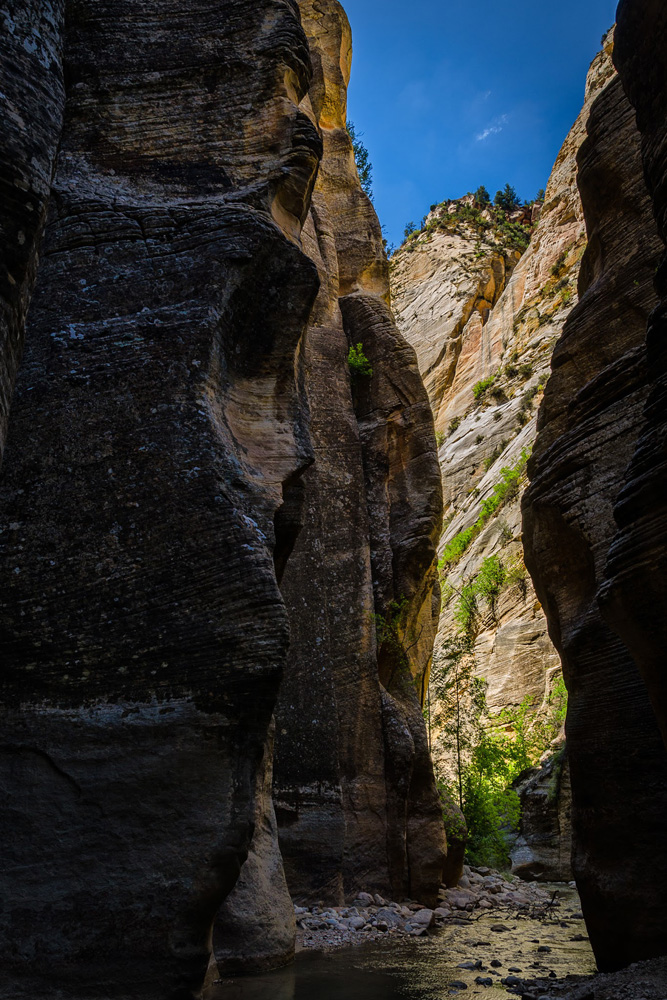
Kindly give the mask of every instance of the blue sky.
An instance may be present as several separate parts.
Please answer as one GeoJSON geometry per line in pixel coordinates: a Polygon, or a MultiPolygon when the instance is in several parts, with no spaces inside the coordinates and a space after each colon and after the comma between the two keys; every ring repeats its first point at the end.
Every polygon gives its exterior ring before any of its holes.
{"type": "Polygon", "coordinates": [[[400,244],[406,221],[419,222],[432,203],[460,196],[484,183],[492,195],[508,181],[523,199],[530,199],[545,185],[559,149],[582,104],[587,68],[600,46],[601,35],[614,23],[616,0],[565,0],[544,4],[539,0],[510,0],[504,4],[484,0],[342,0],[353,29],[354,58],[349,97],[349,116],[370,152],[374,173],[375,205],[390,242],[400,244]]]}

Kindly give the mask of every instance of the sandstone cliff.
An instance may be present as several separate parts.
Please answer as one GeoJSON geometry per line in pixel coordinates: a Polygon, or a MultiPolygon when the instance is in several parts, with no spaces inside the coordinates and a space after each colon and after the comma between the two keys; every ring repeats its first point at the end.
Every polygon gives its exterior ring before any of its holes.
{"type": "Polygon", "coordinates": [[[3,862],[2,989],[13,997],[51,990],[188,998],[199,990],[209,959],[212,924],[215,951],[223,967],[234,929],[251,964],[288,960],[293,944],[293,915],[275,839],[271,784],[270,728],[283,671],[276,776],[291,881],[308,878],[337,895],[365,882],[432,898],[438,889],[445,845],[419,701],[438,607],[435,555],[442,503],[432,421],[413,355],[397,333],[385,304],[388,281],[377,220],[356,179],[350,142],[342,127],[350,45],[348,22],[336,2],[205,0],[192,12],[173,0],[142,0],[130,12],[115,0],[86,4],[11,4],[3,37],[2,121],[8,137],[0,163],[0,195],[3,199],[2,430],[23,341],[0,484],[2,719],[0,854],[3,862]],[[353,387],[347,360],[349,343],[361,341],[373,365],[373,378],[353,387]],[[230,894],[250,850],[250,865],[235,901],[230,894]]]}
{"type": "MultiPolygon", "coordinates": [[[[600,967],[610,969],[665,952],[667,863],[664,848],[667,831],[667,755],[638,665],[644,671],[660,721],[664,721],[651,668],[643,657],[662,625],[661,590],[655,588],[655,550],[664,552],[664,497],[659,484],[664,466],[648,457],[661,455],[652,445],[662,372],[658,358],[647,353],[646,320],[659,302],[652,283],[663,250],[645,177],[656,200],[657,217],[661,220],[659,149],[664,149],[666,92],[663,49],[667,35],[663,4],[621,3],[616,37],[623,80],[614,79],[595,101],[588,122],[588,136],[579,153],[579,182],[589,238],[579,280],[580,301],[568,319],[553,356],[552,370],[540,412],[537,439],[529,469],[532,483],[523,500],[526,559],[548,619],[551,638],[559,651],[570,696],[567,729],[573,796],[573,864],[591,939],[600,967]],[[635,115],[622,86],[638,103],[641,143],[635,115]]],[[[659,308],[650,324],[649,350],[662,321],[659,308]]]]}
{"type": "MultiPolygon", "coordinates": [[[[476,219],[466,206],[475,207],[472,195],[434,210],[426,221],[425,232],[410,239],[392,260],[393,301],[400,330],[415,348],[436,417],[447,519],[440,549],[444,597],[435,654],[436,672],[447,671],[452,638],[464,631],[474,638],[474,672],[486,681],[486,701],[492,714],[530,700],[533,712],[549,712],[549,700],[560,672],[560,659],[548,637],[546,619],[523,564],[521,497],[525,483],[524,468],[536,434],[536,413],[549,372],[550,357],[564,323],[577,301],[577,279],[586,241],[584,214],[576,185],[578,152],[586,134],[586,123],[594,101],[613,75],[611,31],[590,69],[583,108],[560,151],[546,189],[546,198],[523,255],[514,246],[512,227],[494,228],[488,225],[493,212],[478,205],[476,219]],[[488,594],[477,583],[490,566],[498,577],[488,594]],[[432,227],[437,218],[460,219],[453,232],[432,227]],[[478,224],[487,219],[486,231],[478,224]]],[[[547,877],[569,877],[567,803],[561,803],[562,824],[556,823],[548,851],[537,847],[534,857],[525,841],[516,859],[520,870],[547,877]]],[[[446,705],[432,705],[434,732],[447,716],[446,705]]],[[[434,751],[442,769],[446,770],[448,750],[436,738],[434,751]]],[[[545,841],[543,822],[535,843],[545,841]]]]}
{"type": "Polygon", "coordinates": [[[318,266],[322,284],[305,344],[305,378],[316,461],[302,478],[305,519],[282,583],[291,618],[294,639],[279,703],[275,785],[281,843],[290,887],[299,900],[342,902],[342,897],[371,886],[396,898],[411,894],[435,904],[445,854],[441,819],[419,700],[429,665],[437,621],[439,591],[435,561],[442,503],[431,413],[412,350],[400,338],[388,308],[388,271],[379,224],[371,204],[360,188],[350,139],[345,128],[351,45],[349,23],[339,4],[301,3],[302,20],[314,55],[314,79],[305,108],[323,136],[324,153],[303,244],[318,266]],[[373,374],[352,376],[347,360],[349,347],[361,342],[373,374]],[[323,711],[311,712],[314,697],[323,711]]]}

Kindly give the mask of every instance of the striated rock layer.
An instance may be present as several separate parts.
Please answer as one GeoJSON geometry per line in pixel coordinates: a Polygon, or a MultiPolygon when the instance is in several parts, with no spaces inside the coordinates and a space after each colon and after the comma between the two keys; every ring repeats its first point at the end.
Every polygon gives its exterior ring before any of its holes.
{"type": "MultiPolygon", "coordinates": [[[[531,714],[549,720],[557,714],[561,659],[548,636],[547,619],[523,563],[521,496],[527,482],[522,468],[536,436],[536,414],[548,376],[551,355],[566,320],[577,301],[577,281],[587,238],[583,207],[577,187],[577,155],[586,136],[586,126],[593,103],[615,74],[612,62],[613,32],[609,32],[589,70],[582,109],[560,150],[546,188],[545,199],[525,253],[519,256],[506,229],[483,229],[479,223],[493,216],[470,196],[445,206],[451,218],[462,217],[454,232],[429,231],[408,241],[392,260],[392,293],[400,330],[415,348],[440,433],[439,450],[447,518],[440,546],[444,598],[435,646],[431,714],[434,758],[440,771],[451,775],[452,755],[448,735],[453,705],[441,693],[451,668],[451,643],[461,636],[461,592],[493,564],[503,577],[491,601],[479,595],[467,629],[474,642],[472,670],[486,682],[486,703],[492,715],[530,702],[531,714]],[[515,471],[515,487],[462,551],[451,549],[474,526],[508,470],[515,471]]],[[[512,855],[517,871],[539,878],[571,878],[568,783],[552,782],[553,762],[520,790],[525,803],[520,840],[512,855]]],[[[427,219],[437,220],[444,207],[440,205],[427,219]]]]}
{"type": "Polygon", "coordinates": [[[322,133],[324,154],[304,235],[304,247],[317,265],[322,282],[304,347],[305,388],[310,412],[315,462],[299,483],[305,519],[282,583],[292,625],[292,646],[277,712],[277,742],[274,786],[281,844],[289,885],[298,902],[338,902],[370,887],[396,898],[409,894],[434,906],[446,851],[441,816],[421,712],[421,696],[433,646],[439,599],[435,561],[442,503],[431,413],[413,353],[398,334],[388,307],[388,270],[378,220],[359,183],[350,139],[345,128],[351,45],[350,26],[339,3],[304,2],[300,11],[314,56],[314,81],[304,108],[322,133]],[[347,360],[349,346],[360,343],[370,362],[373,375],[352,377],[347,360]]]}
{"type": "MultiPolygon", "coordinates": [[[[645,421],[613,513],[619,528],[610,550],[601,600],[604,616],[625,642],[647,686],[664,740],[667,744],[667,677],[664,666],[667,632],[667,416],[667,261],[663,258],[655,280],[660,304],[650,317],[647,340],[647,361],[650,374],[650,391],[644,415],[645,421]]],[[[656,0],[644,4],[621,2],[618,13],[617,45],[615,59],[627,94],[636,111],[645,176],[663,242],[667,237],[667,167],[667,74],[663,50],[667,35],[667,10],[656,0]]]]}
{"type": "MultiPolygon", "coordinates": [[[[433,409],[440,417],[441,442],[439,450],[447,519],[439,551],[473,525],[502,477],[502,469],[517,467],[523,451],[531,449],[536,433],[536,412],[548,374],[550,357],[564,323],[576,302],[576,284],[586,240],[584,213],[576,186],[577,154],[586,133],[586,124],[593,102],[613,74],[611,31],[589,71],[583,108],[561,148],[548,183],[544,203],[527,249],[521,257],[499,236],[480,235],[474,222],[464,222],[453,235],[439,232],[409,242],[392,260],[392,293],[400,330],[415,348],[433,409]],[[494,381],[477,399],[472,389],[484,378],[494,381]]],[[[544,704],[559,672],[559,658],[547,635],[546,620],[523,565],[520,502],[524,482],[490,520],[458,559],[444,563],[445,594],[436,643],[435,662],[442,663],[446,643],[457,631],[457,595],[465,584],[475,579],[486,560],[498,557],[506,572],[506,583],[493,608],[481,606],[475,628],[475,670],[487,683],[487,701],[492,712],[517,706],[528,697],[537,709],[544,704]]]]}
{"type": "Polygon", "coordinates": [[[431,898],[440,883],[445,843],[419,702],[438,608],[434,560],[441,505],[432,422],[413,356],[394,328],[386,303],[386,268],[377,221],[358,184],[342,115],[350,32],[339,4],[288,0],[202,0],[194,12],[173,0],[66,4],[11,4],[2,41],[2,116],[8,138],[0,162],[2,273],[2,429],[25,331],[25,353],[16,378],[0,486],[0,657],[2,673],[0,990],[10,997],[60,990],[59,995],[190,997],[200,989],[211,954],[246,968],[289,960],[294,930],[270,797],[270,728],[292,631],[292,649],[279,713],[276,781],[299,825],[285,841],[289,881],[306,878],[310,862],[339,893],[364,881],[431,898]],[[353,389],[347,364],[348,340],[363,342],[375,369],[371,381],[353,389]],[[377,613],[396,625],[380,633],[399,659],[394,669],[377,643],[377,613]],[[230,896],[249,851],[249,870],[230,896]]]}
{"type": "MultiPolygon", "coordinates": [[[[665,952],[667,861],[664,848],[667,831],[667,756],[647,694],[630,651],[619,636],[613,616],[602,617],[600,601],[609,552],[617,530],[613,512],[639,440],[646,431],[644,408],[657,372],[646,354],[646,321],[657,301],[652,280],[663,249],[653,218],[653,208],[645,185],[635,113],[624,93],[620,79],[614,79],[596,100],[588,122],[588,137],[579,154],[579,180],[589,240],[580,275],[580,302],[569,317],[553,356],[552,371],[540,412],[537,441],[529,468],[531,483],[523,501],[525,558],[548,619],[550,635],[560,654],[570,695],[567,733],[572,786],[573,866],[592,943],[600,968],[609,969],[665,952]]],[[[636,585],[648,576],[645,563],[635,561],[636,585]]]]}

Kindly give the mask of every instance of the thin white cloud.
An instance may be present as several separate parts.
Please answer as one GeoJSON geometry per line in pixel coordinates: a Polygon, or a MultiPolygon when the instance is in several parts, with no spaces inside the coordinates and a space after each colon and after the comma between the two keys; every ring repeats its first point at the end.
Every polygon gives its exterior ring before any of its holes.
{"type": "Polygon", "coordinates": [[[496,119],[481,132],[475,136],[475,139],[478,143],[484,141],[491,136],[502,132],[509,119],[507,114],[505,114],[496,119]]]}

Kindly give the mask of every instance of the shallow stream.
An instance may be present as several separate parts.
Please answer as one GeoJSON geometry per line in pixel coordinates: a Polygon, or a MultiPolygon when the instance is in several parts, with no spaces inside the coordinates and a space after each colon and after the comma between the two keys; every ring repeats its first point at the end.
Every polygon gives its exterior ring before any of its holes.
{"type": "Polygon", "coordinates": [[[456,996],[493,998],[518,995],[501,983],[501,979],[514,975],[523,979],[549,977],[564,979],[568,974],[589,975],[596,970],[575,891],[559,885],[561,904],[553,919],[539,920],[497,913],[446,926],[418,940],[389,938],[384,942],[345,948],[327,953],[303,950],[292,966],[261,976],[222,980],[215,988],[210,1000],[439,1000],[456,996]],[[475,983],[476,978],[492,979],[492,986],[475,983]],[[460,968],[461,964],[482,964],[476,968],[460,968]],[[495,968],[491,961],[502,963],[495,968]]]}

